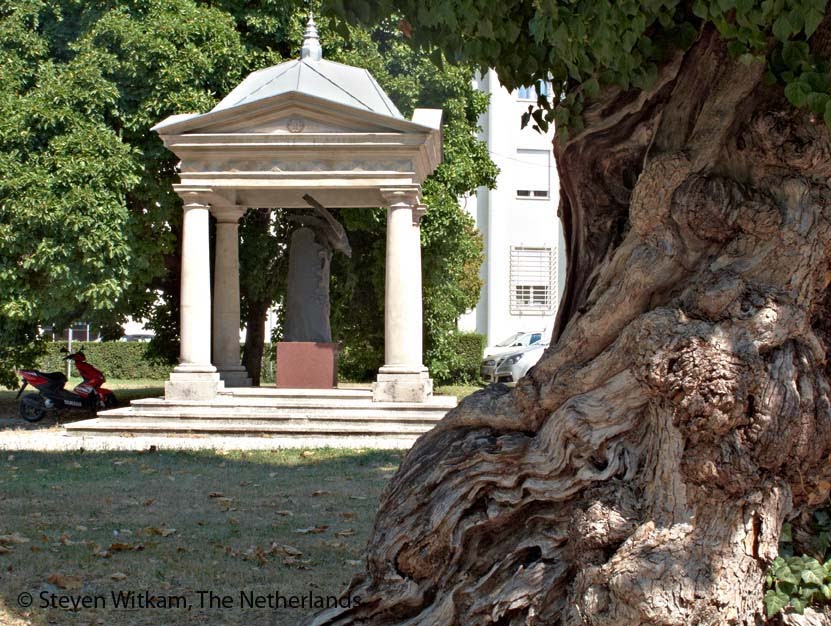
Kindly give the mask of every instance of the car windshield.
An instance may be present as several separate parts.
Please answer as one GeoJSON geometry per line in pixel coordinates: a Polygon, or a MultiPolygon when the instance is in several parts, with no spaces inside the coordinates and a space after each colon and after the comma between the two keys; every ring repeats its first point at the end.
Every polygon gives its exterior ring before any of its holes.
{"type": "Polygon", "coordinates": [[[496,347],[508,347],[513,345],[516,341],[526,333],[516,333],[508,338],[496,344],[496,347]]]}

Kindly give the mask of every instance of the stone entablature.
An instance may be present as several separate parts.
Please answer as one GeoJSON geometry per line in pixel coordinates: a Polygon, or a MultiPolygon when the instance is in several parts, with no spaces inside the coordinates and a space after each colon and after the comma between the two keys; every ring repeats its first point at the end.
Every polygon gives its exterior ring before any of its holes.
{"type": "Polygon", "coordinates": [[[367,186],[421,184],[441,160],[440,115],[431,110],[417,110],[414,116],[420,123],[383,116],[372,112],[352,109],[341,104],[302,94],[289,93],[237,107],[195,116],[175,116],[154,127],[168,148],[179,155],[181,184],[204,185],[216,188],[261,188],[268,181],[276,188],[302,188],[323,172],[354,181],[336,186],[358,187],[363,179],[367,186]],[[290,121],[297,129],[295,133],[288,129],[290,121]]]}

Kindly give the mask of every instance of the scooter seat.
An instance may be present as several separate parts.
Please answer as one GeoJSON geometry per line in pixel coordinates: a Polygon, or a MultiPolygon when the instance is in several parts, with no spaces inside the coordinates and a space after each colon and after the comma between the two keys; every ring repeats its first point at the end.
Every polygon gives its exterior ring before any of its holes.
{"type": "Polygon", "coordinates": [[[67,381],[66,375],[61,372],[43,372],[37,371],[37,374],[55,383],[65,384],[67,381]]]}

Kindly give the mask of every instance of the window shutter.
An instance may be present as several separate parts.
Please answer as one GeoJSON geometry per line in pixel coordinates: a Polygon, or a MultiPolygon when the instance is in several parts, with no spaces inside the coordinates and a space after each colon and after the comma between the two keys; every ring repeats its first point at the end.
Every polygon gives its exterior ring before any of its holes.
{"type": "Polygon", "coordinates": [[[549,197],[550,159],[550,151],[544,150],[518,149],[517,154],[516,170],[517,198],[533,198],[540,199],[549,197]]]}
{"type": "Polygon", "coordinates": [[[543,314],[552,313],[556,307],[556,292],[557,260],[555,252],[552,248],[540,247],[528,247],[512,246],[510,253],[510,314],[543,314]]]}

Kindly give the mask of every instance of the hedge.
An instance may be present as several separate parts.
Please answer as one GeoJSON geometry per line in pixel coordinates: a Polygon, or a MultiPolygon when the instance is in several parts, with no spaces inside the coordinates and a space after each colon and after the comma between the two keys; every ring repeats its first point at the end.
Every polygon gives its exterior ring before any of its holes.
{"type": "MultiPolygon", "coordinates": [[[[73,341],[73,351],[82,347],[88,362],[103,372],[107,379],[166,379],[175,365],[151,359],[145,355],[148,344],[143,342],[123,342],[119,341],[101,342],[83,342],[73,341]]],[[[66,365],[63,359],[64,355],[60,352],[60,348],[69,348],[66,341],[47,343],[47,354],[38,362],[37,369],[45,371],[66,371],[66,365]]],[[[77,372],[73,369],[73,374],[77,376],[77,372]]]]}
{"type": "Polygon", "coordinates": [[[449,347],[442,351],[443,357],[434,356],[427,365],[434,382],[439,385],[476,384],[480,382],[480,368],[485,346],[485,337],[479,334],[454,331],[446,337],[445,344],[449,347]]]}
{"type": "MultiPolygon", "coordinates": [[[[148,344],[141,342],[76,342],[72,343],[74,351],[82,347],[88,361],[103,372],[108,379],[150,379],[165,380],[175,365],[158,361],[146,355],[148,344]]],[[[457,384],[475,383],[480,381],[479,371],[485,344],[485,336],[475,333],[455,333],[454,340],[456,347],[452,361],[436,368],[436,382],[440,384],[450,383],[457,384]]],[[[369,350],[366,355],[360,351],[346,351],[339,360],[340,379],[351,380],[359,379],[354,375],[360,371],[362,378],[368,376],[373,380],[377,369],[366,370],[364,361],[369,361],[369,350]],[[360,358],[355,358],[356,353],[360,353],[360,358]]],[[[47,354],[37,363],[36,368],[45,371],[65,371],[66,367],[60,348],[68,347],[66,341],[47,343],[47,354]]],[[[274,382],[274,344],[266,343],[263,354],[261,382],[266,384],[274,382]]]]}
{"type": "Polygon", "coordinates": [[[486,338],[483,334],[458,332],[455,337],[457,347],[456,352],[456,357],[450,367],[449,383],[456,384],[464,384],[477,383],[481,380],[480,369],[486,344],[486,338]]]}

